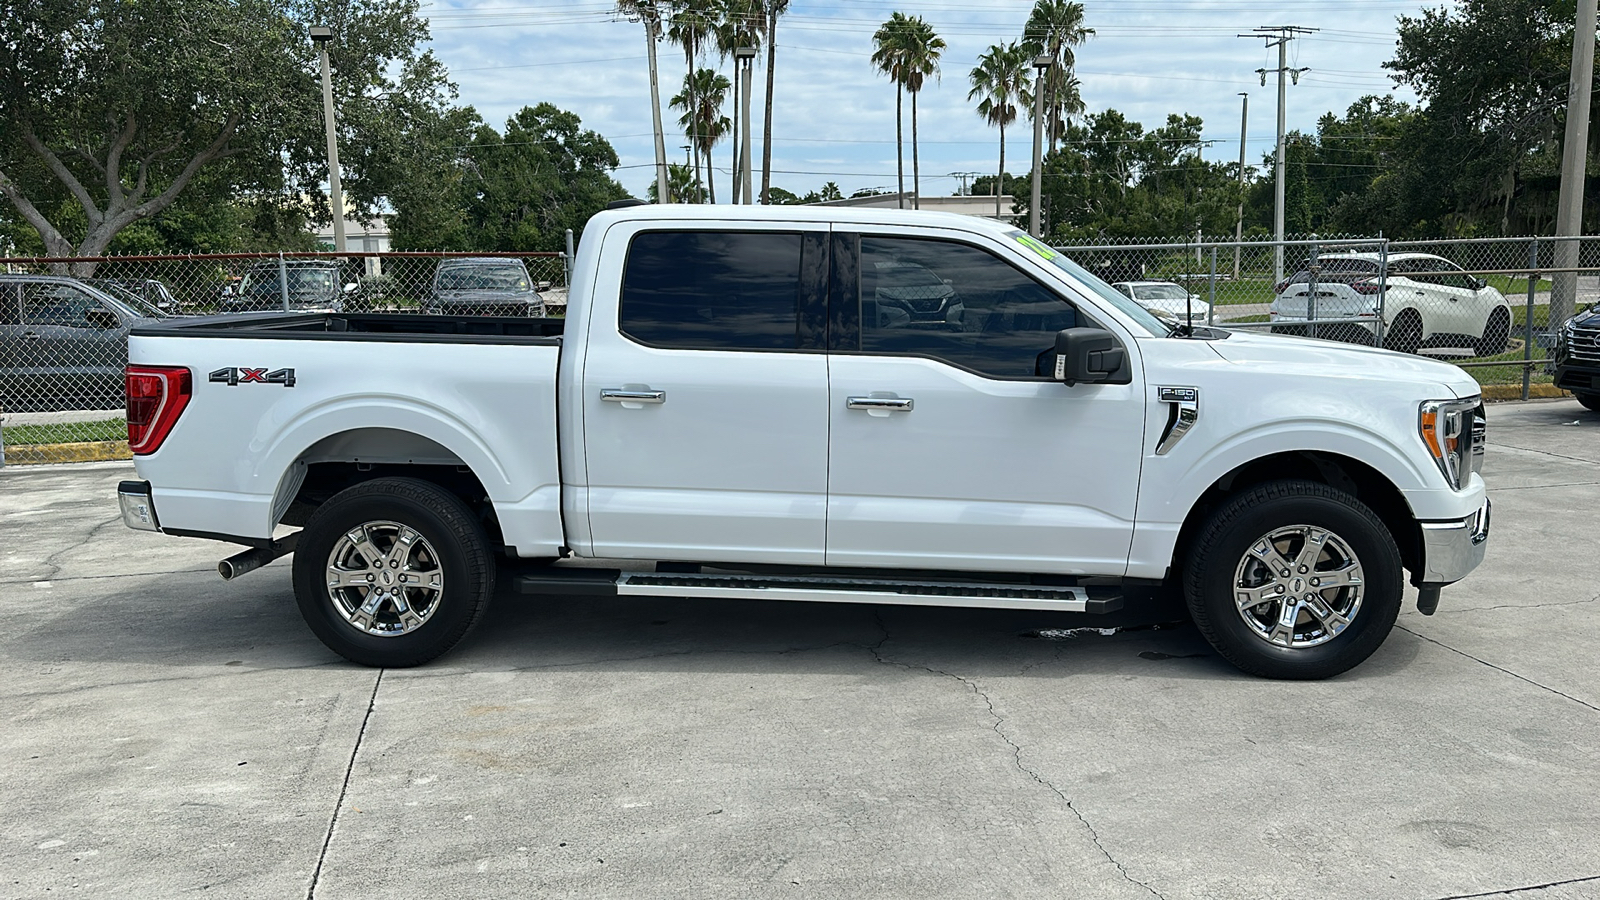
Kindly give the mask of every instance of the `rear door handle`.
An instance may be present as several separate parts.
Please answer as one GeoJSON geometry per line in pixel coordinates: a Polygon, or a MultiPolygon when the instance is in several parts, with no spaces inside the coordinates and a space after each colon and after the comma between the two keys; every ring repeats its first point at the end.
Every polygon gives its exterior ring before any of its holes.
{"type": "Polygon", "coordinates": [[[847,397],[847,409],[857,410],[910,411],[914,409],[914,400],[910,398],[894,398],[863,396],[847,397]]]}
{"type": "Polygon", "coordinates": [[[665,402],[665,391],[610,389],[600,389],[600,399],[604,401],[624,403],[655,404],[661,404],[665,402]]]}

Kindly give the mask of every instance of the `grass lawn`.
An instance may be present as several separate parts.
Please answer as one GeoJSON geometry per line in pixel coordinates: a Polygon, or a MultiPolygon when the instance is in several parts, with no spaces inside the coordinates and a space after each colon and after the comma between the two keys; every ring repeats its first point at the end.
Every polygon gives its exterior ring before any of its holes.
{"type": "Polygon", "coordinates": [[[122,441],[128,438],[125,418],[117,418],[97,421],[5,426],[1,436],[7,446],[15,446],[43,444],[110,441],[122,441]]]}

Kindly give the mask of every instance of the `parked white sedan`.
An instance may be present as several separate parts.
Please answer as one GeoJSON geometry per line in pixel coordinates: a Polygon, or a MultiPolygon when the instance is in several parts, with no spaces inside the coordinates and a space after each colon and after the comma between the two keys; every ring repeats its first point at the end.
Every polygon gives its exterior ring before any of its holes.
{"type": "Polygon", "coordinates": [[[1112,287],[1132,299],[1145,309],[1170,313],[1180,322],[1201,323],[1206,321],[1210,308],[1208,304],[1179,284],[1167,281],[1132,281],[1114,283],[1112,287]]]}
{"type": "Polygon", "coordinates": [[[1380,271],[1383,259],[1376,253],[1324,254],[1317,259],[1314,297],[1312,272],[1306,267],[1275,287],[1276,296],[1268,309],[1273,332],[1304,335],[1313,333],[1312,320],[1348,320],[1341,323],[1315,326],[1315,336],[1369,345],[1376,343],[1380,295],[1383,301],[1384,347],[1411,353],[1429,347],[1470,347],[1478,357],[1502,353],[1507,347],[1512,320],[1508,303],[1499,291],[1442,256],[1420,253],[1389,253],[1386,274],[1380,271]]]}

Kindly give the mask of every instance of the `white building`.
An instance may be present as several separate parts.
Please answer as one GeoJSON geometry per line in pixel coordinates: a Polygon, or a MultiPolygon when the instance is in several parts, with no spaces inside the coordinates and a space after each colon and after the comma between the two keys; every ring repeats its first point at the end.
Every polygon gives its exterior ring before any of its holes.
{"type": "MultiPolygon", "coordinates": [[[[384,216],[374,217],[370,224],[346,218],[344,224],[347,251],[353,253],[382,253],[391,250],[390,235],[384,216]]],[[[315,234],[318,242],[330,250],[334,248],[334,233],[331,223],[320,228],[315,234]]],[[[382,271],[381,258],[369,257],[364,260],[366,276],[380,275],[382,271]]]]}

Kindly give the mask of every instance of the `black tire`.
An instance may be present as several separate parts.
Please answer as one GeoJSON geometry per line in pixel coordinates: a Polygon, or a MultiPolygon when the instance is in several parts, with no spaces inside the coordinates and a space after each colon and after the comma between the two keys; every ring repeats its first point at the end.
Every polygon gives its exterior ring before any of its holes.
{"type": "Polygon", "coordinates": [[[1384,345],[1386,349],[1409,353],[1417,353],[1421,348],[1423,337],[1423,327],[1420,315],[1415,310],[1407,309],[1401,311],[1385,336],[1384,345]]]}
{"type": "Polygon", "coordinates": [[[1189,547],[1183,581],[1189,609],[1199,630],[1222,656],[1247,673],[1274,679],[1322,679],[1343,673],[1368,658],[1388,636],[1398,615],[1402,597],[1402,566],[1393,537],[1379,518],[1355,497],[1318,482],[1281,481],[1255,486],[1230,499],[1210,515],[1189,547]],[[1274,534],[1291,533],[1281,541],[1293,552],[1295,528],[1306,528],[1305,535],[1326,534],[1308,568],[1297,568],[1303,559],[1288,560],[1291,575],[1246,585],[1242,573],[1267,573],[1257,549],[1274,534]],[[1314,577],[1335,578],[1353,555],[1360,586],[1311,589],[1314,577]],[[1254,590],[1271,595],[1274,583],[1291,593],[1259,602],[1249,613],[1241,612],[1235,590],[1254,590]],[[1322,612],[1349,614],[1347,624],[1336,627],[1299,600],[1315,597],[1322,612]],[[1294,622],[1282,636],[1277,619],[1289,598],[1296,599],[1294,622]],[[1283,644],[1273,642],[1263,630],[1283,638],[1283,644]],[[1295,589],[1307,590],[1296,598],[1295,589]]]}
{"type": "Polygon", "coordinates": [[[1473,349],[1476,356],[1483,357],[1504,353],[1509,343],[1510,329],[1510,312],[1504,307],[1498,307],[1492,311],[1486,324],[1482,337],[1474,343],[1473,349]]]}
{"type": "Polygon", "coordinates": [[[326,646],[352,662],[375,667],[408,667],[425,663],[447,652],[462,640],[481,616],[493,594],[496,570],[483,528],[461,499],[430,482],[403,477],[371,480],[342,491],[317,509],[299,538],[294,556],[293,579],[297,603],[308,626],[326,646]],[[373,587],[358,585],[335,588],[328,583],[337,561],[360,559],[362,566],[338,566],[353,582],[363,571],[373,587]],[[365,547],[383,555],[375,566],[356,542],[348,539],[361,528],[365,547]],[[398,581],[417,579],[415,587],[387,580],[373,582],[374,572],[393,574],[398,581]],[[371,599],[377,590],[376,608],[367,612],[360,602],[371,599]],[[403,541],[404,528],[416,535],[403,541]],[[401,611],[410,610],[410,621],[401,611]]]}
{"type": "Polygon", "coordinates": [[[1583,406],[1590,410],[1600,412],[1600,394],[1586,393],[1576,393],[1574,396],[1583,406]]]}

